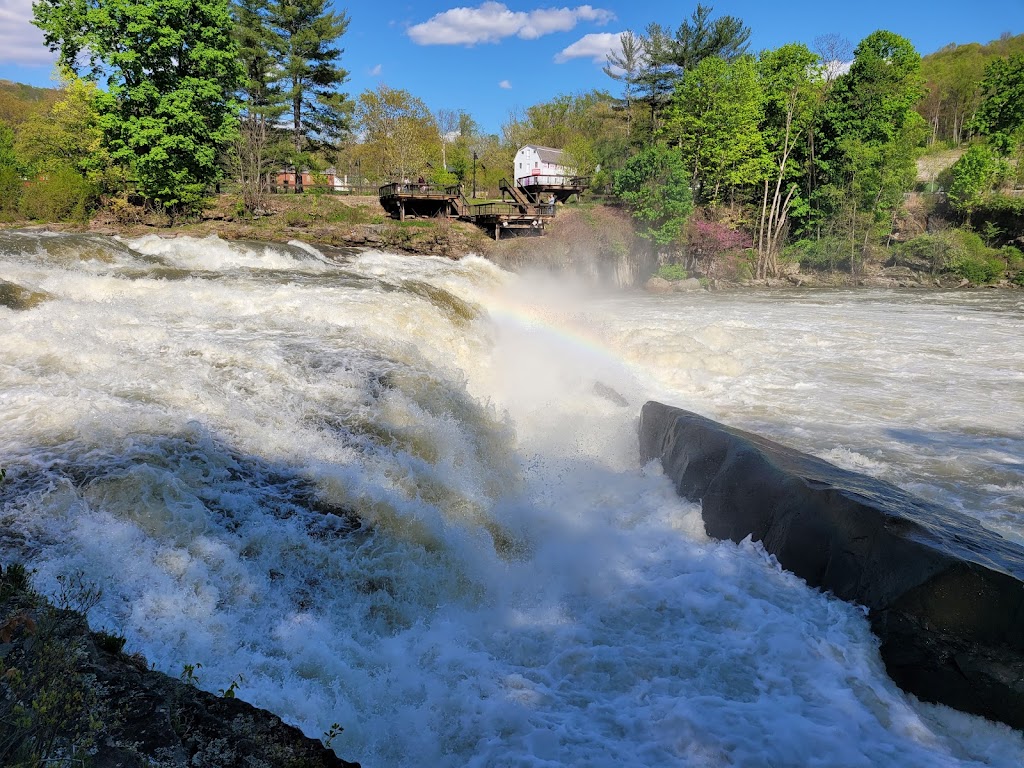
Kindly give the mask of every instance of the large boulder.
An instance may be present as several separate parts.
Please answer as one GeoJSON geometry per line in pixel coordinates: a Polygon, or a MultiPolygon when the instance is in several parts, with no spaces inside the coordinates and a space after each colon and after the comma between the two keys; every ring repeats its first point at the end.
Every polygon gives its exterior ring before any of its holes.
{"type": "Polygon", "coordinates": [[[751,535],[787,569],[814,585],[867,608],[873,631],[880,637],[882,657],[895,683],[924,700],[938,702],[1024,729],[1024,550],[963,515],[912,495],[892,485],[839,467],[766,439],[657,402],[647,402],[642,409],[639,440],[643,460],[658,458],[682,497],[701,502],[706,531],[713,537],[739,541],[751,535]]]}

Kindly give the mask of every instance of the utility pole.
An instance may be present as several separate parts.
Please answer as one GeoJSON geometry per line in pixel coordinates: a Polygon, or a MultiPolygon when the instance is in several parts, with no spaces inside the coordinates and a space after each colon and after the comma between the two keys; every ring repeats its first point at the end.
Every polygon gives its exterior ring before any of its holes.
{"type": "Polygon", "coordinates": [[[477,188],[476,175],[477,163],[478,155],[475,150],[473,153],[473,186],[472,199],[476,200],[476,192],[477,188]]]}

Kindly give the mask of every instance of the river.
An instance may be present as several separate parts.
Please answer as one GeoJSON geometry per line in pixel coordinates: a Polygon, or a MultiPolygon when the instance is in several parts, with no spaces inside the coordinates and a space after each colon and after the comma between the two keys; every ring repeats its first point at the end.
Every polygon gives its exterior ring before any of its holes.
{"type": "Polygon", "coordinates": [[[757,432],[963,510],[1009,538],[1024,543],[1024,295],[1014,291],[904,292],[856,290],[674,294],[597,293],[566,278],[515,276],[482,259],[444,260],[183,238],[132,239],[0,232],[0,277],[52,297],[27,311],[0,308],[0,463],[8,472],[0,493],[0,559],[31,561],[39,589],[66,598],[68,576],[104,590],[89,623],[127,636],[127,648],[174,677],[191,664],[203,689],[227,689],[319,737],[337,721],[346,730],[332,742],[340,755],[368,766],[1020,766],[1024,761],[1021,733],[905,695],[887,678],[863,611],[814,590],[781,569],[756,544],[709,541],[697,506],[678,499],[657,464],[639,465],[636,434],[640,405],[652,397],[757,432]]]}

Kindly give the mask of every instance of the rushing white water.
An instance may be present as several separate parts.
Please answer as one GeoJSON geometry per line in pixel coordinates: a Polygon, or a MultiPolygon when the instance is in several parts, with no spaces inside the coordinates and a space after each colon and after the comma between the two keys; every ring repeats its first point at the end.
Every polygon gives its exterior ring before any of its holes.
{"type": "Polygon", "coordinates": [[[862,611],[807,588],[752,545],[707,540],[696,507],[679,500],[657,466],[639,467],[635,431],[640,404],[652,396],[776,438],[962,508],[1008,536],[1023,540],[1024,302],[1020,293],[811,292],[589,297],[563,282],[515,277],[476,257],[457,262],[368,252],[334,261],[307,247],[267,247],[188,238],[134,240],[0,233],[0,277],[52,297],[27,312],[0,308],[0,463],[9,473],[0,493],[0,558],[31,560],[38,587],[58,595],[58,575],[79,573],[105,590],[90,623],[122,633],[156,667],[175,676],[194,663],[202,686],[214,692],[238,681],[238,695],[319,736],[337,721],[346,729],[333,743],[339,754],[369,766],[882,766],[1021,765],[1024,742],[1019,732],[906,696],[887,678],[862,611]]]}

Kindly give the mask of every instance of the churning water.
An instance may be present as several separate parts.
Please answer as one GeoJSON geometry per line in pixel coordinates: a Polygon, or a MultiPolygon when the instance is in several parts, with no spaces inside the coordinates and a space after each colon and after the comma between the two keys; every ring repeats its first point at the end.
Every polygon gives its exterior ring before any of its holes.
{"type": "Polygon", "coordinates": [[[333,746],[367,766],[1018,766],[1024,762],[1021,733],[906,696],[886,677],[863,612],[808,588],[752,545],[707,540],[697,507],[679,500],[657,465],[639,466],[636,436],[639,407],[652,396],[773,437],[963,509],[1009,537],[1024,541],[1024,299],[1020,292],[894,293],[864,291],[588,296],[561,281],[518,278],[476,257],[456,262],[376,253],[324,255],[306,246],[240,245],[213,239],[135,240],[0,233],[0,277],[51,297],[28,311],[0,308],[0,463],[9,474],[0,492],[0,558],[30,560],[39,588],[57,594],[57,575],[79,573],[105,590],[90,623],[123,634],[156,667],[174,676],[196,663],[201,686],[215,692],[238,681],[238,695],[319,737],[336,721],[346,729],[333,746]]]}

